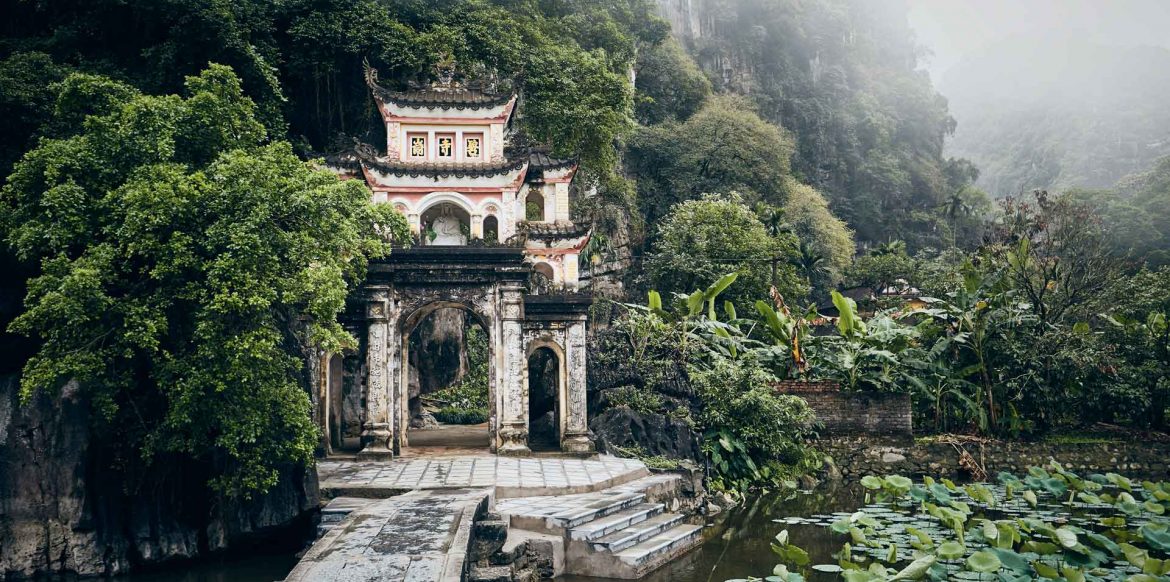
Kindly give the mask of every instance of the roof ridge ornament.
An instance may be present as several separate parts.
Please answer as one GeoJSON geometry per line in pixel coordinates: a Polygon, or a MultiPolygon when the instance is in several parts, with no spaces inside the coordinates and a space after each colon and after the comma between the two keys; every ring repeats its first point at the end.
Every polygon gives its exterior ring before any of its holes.
{"type": "Polygon", "coordinates": [[[363,57],[362,63],[363,69],[363,76],[368,87],[374,90],[378,90],[385,91],[385,89],[378,84],[378,70],[370,65],[368,58],[363,57]]]}
{"type": "Polygon", "coordinates": [[[436,90],[447,91],[461,88],[459,83],[455,81],[455,75],[457,66],[456,61],[453,55],[449,50],[440,55],[434,66],[434,69],[437,81],[433,86],[436,90]]]}

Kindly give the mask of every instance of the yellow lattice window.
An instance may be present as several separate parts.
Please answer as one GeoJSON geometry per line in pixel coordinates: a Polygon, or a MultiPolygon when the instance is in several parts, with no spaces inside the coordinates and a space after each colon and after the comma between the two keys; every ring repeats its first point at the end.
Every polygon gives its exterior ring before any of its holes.
{"type": "Polygon", "coordinates": [[[426,137],[419,135],[409,137],[410,145],[410,156],[413,158],[425,158],[427,154],[427,150],[426,137]]]}
{"type": "Polygon", "coordinates": [[[437,155],[441,158],[450,158],[454,157],[454,136],[439,136],[437,139],[437,155]]]}
{"type": "Polygon", "coordinates": [[[468,137],[465,141],[465,157],[479,159],[481,154],[481,138],[477,137],[468,137]]]}

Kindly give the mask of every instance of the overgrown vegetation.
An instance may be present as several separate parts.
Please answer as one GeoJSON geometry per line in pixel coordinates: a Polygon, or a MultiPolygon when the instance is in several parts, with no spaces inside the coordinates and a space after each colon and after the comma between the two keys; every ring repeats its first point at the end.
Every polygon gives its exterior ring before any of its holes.
{"type": "Polygon", "coordinates": [[[347,294],[364,275],[368,259],[388,253],[391,240],[406,240],[406,220],[392,209],[371,205],[369,190],[356,182],[345,182],[298,159],[287,142],[270,141],[238,79],[229,67],[215,65],[186,81],[185,95],[152,96],[105,77],[73,73],[59,85],[52,124],[63,129],[24,155],[0,192],[3,237],[21,260],[40,268],[29,282],[24,311],[9,328],[36,340],[39,350],[25,365],[20,389],[25,401],[38,391],[54,391],[75,380],[98,412],[100,441],[110,443],[124,476],[165,453],[210,466],[216,489],[228,494],[263,492],[276,483],[280,465],[311,462],[318,435],[310,417],[303,356],[315,345],[335,352],[354,341],[335,321],[347,294]]]}
{"type": "Polygon", "coordinates": [[[465,328],[464,343],[469,369],[463,376],[450,387],[426,395],[424,399],[440,404],[439,409],[432,414],[439,422],[447,424],[479,424],[487,421],[489,414],[489,348],[487,332],[477,325],[472,325],[465,328]]]}

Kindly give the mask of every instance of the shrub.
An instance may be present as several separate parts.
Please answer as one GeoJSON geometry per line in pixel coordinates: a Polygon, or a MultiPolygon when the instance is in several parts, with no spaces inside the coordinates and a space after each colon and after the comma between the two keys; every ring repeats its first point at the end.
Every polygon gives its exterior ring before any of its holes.
{"type": "Polygon", "coordinates": [[[661,412],[664,405],[664,398],[659,394],[647,389],[634,386],[625,386],[609,390],[607,398],[612,407],[625,406],[636,412],[643,414],[655,414],[661,412]]]}
{"type": "Polygon", "coordinates": [[[701,401],[700,424],[706,431],[704,449],[711,457],[717,474],[713,479],[713,486],[742,489],[754,483],[765,482],[775,483],[802,474],[815,467],[817,455],[804,441],[813,434],[814,413],[803,399],[795,396],[778,394],[768,385],[777,379],[750,359],[740,360],[717,360],[710,368],[692,371],[691,380],[701,401]]]}
{"type": "Polygon", "coordinates": [[[433,414],[436,420],[444,424],[459,424],[468,425],[479,424],[487,422],[489,414],[486,408],[460,408],[453,406],[445,406],[433,414]]]}

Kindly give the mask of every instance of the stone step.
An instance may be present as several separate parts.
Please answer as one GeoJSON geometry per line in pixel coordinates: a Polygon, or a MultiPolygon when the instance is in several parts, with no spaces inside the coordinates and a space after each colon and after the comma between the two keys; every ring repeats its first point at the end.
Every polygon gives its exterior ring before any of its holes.
{"type": "Polygon", "coordinates": [[[617,531],[590,542],[591,547],[596,551],[607,551],[616,553],[640,543],[660,534],[683,522],[685,516],[671,513],[664,513],[650,518],[617,531]]]}
{"type": "Polygon", "coordinates": [[[369,499],[348,497],[340,497],[330,500],[320,511],[320,519],[317,528],[318,537],[323,535],[334,527],[343,522],[348,515],[354,511],[367,505],[373,500],[369,499]]]}
{"type": "Polygon", "coordinates": [[[548,521],[552,526],[565,529],[570,529],[603,517],[622,511],[640,503],[646,498],[645,494],[640,492],[622,492],[613,494],[598,494],[595,500],[586,499],[584,505],[564,510],[548,517],[548,521]]]}
{"type": "Polygon", "coordinates": [[[581,540],[590,541],[607,535],[660,514],[664,509],[664,504],[641,503],[628,509],[586,523],[574,528],[569,531],[570,540],[581,540]]]}
{"type": "Polygon", "coordinates": [[[634,568],[639,576],[648,572],[664,564],[676,556],[685,552],[701,543],[701,525],[679,524],[648,539],[614,554],[620,561],[634,568]]]}

